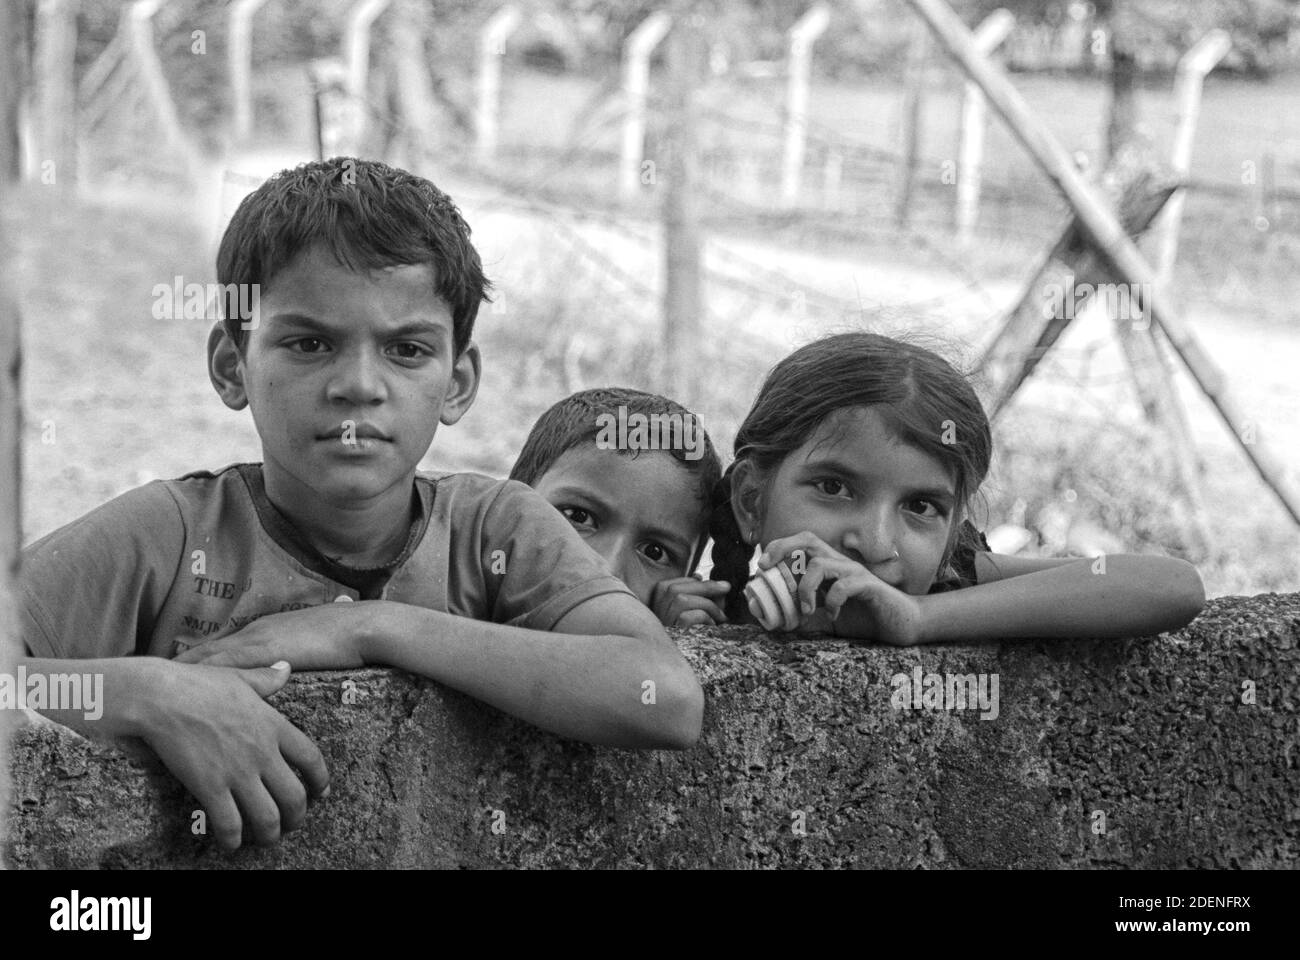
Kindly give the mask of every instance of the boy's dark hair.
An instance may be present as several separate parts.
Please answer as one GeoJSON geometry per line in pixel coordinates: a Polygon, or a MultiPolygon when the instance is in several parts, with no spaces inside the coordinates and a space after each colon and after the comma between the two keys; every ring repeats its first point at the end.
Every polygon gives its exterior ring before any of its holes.
{"type": "MultiPolygon", "coordinates": [[[[675,444],[666,451],[697,476],[697,498],[707,506],[721,475],[721,461],[707,433],[696,416],[681,405],[662,396],[627,388],[606,387],[580,391],[554,404],[533,425],[509,477],[532,486],[543,476],[564,453],[585,443],[594,443],[602,428],[598,420],[602,415],[618,416],[618,408],[623,407],[628,415],[677,415],[692,418],[703,439],[703,454],[693,461],[675,444]]],[[[707,538],[705,530],[700,530],[699,544],[689,563],[688,572],[695,570],[707,538]]],[[[629,451],[633,457],[640,451],[629,451]]]]}
{"type": "Polygon", "coordinates": [[[797,350],[774,366],[737,433],[734,446],[735,459],[715,489],[709,532],[713,539],[711,579],[730,582],[725,613],[734,620],[744,614],[743,590],[755,548],[744,541],[732,510],[732,473],[736,463],[748,458],[766,475],[809,439],[823,422],[838,411],[855,407],[874,407],[899,440],[928,454],[954,472],[956,502],[948,544],[937,580],[955,578],[950,562],[960,536],[979,536],[962,518],[969,512],[969,502],[988,473],[992,454],[992,437],[987,417],[973,388],[964,376],[938,354],[916,345],[874,333],[854,332],[824,337],[797,350]]]}
{"type": "MultiPolygon", "coordinates": [[[[258,284],[264,287],[301,252],[316,243],[325,243],[339,262],[353,270],[428,263],[435,267],[436,294],[448,303],[453,317],[453,346],[458,357],[470,341],[478,309],[492,283],[483,274],[480,258],[470,240],[470,229],[452,200],[428,180],[378,161],[336,157],[300,165],[272,176],[242,201],[225,230],[217,256],[218,281],[227,290],[238,289],[230,284],[258,284]]],[[[229,336],[242,351],[248,333],[230,310],[222,321],[229,336]]]]}

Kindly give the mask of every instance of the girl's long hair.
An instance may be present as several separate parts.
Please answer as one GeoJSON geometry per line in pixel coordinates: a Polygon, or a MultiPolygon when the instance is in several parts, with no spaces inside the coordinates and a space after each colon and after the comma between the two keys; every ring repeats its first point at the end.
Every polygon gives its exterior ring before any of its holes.
{"type": "Polygon", "coordinates": [[[768,375],[734,440],[734,461],[716,485],[711,501],[710,534],[713,540],[711,579],[730,583],[725,612],[732,621],[743,615],[743,592],[755,548],[744,541],[731,508],[733,468],[744,459],[752,463],[768,477],[788,455],[802,446],[833,413],[855,407],[873,407],[898,439],[926,453],[950,469],[954,477],[956,503],[949,540],[937,578],[943,580],[971,499],[988,473],[992,449],[991,431],[984,411],[969,381],[942,357],[927,349],[879,334],[856,332],[828,336],[802,347],[778,363],[768,375]]]}

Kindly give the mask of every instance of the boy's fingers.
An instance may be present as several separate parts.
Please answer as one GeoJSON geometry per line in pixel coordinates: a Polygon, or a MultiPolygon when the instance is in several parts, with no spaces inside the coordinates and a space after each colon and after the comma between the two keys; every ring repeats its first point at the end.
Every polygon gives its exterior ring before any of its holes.
{"type": "Polygon", "coordinates": [[[687,627],[697,625],[710,625],[719,622],[703,609],[693,609],[684,611],[678,615],[674,626],[683,627],[687,627]]]}
{"type": "Polygon", "coordinates": [[[224,791],[219,795],[205,799],[200,798],[210,831],[217,843],[226,850],[235,850],[240,846],[242,835],[242,820],[237,806],[229,791],[224,791]]]}
{"type": "Polygon", "coordinates": [[[237,673],[264,699],[272,695],[284,686],[288,679],[291,671],[287,661],[280,661],[270,667],[248,668],[239,668],[237,673]]]}
{"type": "Polygon", "coordinates": [[[712,601],[706,598],[697,596],[679,597],[673,608],[675,614],[674,622],[683,626],[682,618],[686,613],[700,612],[705,614],[715,623],[721,623],[726,622],[727,618],[722,610],[712,601]]]}
{"type": "Polygon", "coordinates": [[[236,791],[236,799],[245,824],[257,844],[264,846],[273,844],[279,840],[281,835],[281,816],[279,808],[260,778],[242,784],[236,791]]]}
{"type": "Polygon", "coordinates": [[[298,829],[305,820],[307,812],[307,797],[306,788],[286,763],[277,763],[274,769],[263,771],[262,782],[280,810],[280,820],[282,831],[286,833],[298,829]]]}
{"type": "Polygon", "coordinates": [[[287,763],[301,774],[305,786],[310,797],[317,798],[327,796],[329,791],[329,772],[323,756],[315,743],[308,737],[286,720],[282,720],[280,747],[281,753],[287,763]]]}

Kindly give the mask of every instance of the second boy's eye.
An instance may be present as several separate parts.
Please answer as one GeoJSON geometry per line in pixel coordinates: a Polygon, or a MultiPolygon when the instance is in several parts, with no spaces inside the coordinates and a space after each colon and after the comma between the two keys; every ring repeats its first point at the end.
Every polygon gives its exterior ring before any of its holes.
{"type": "Polygon", "coordinates": [[[675,563],[676,559],[672,553],[665,547],[661,544],[652,541],[642,545],[641,551],[644,556],[653,563],[660,565],[671,565],[675,563]]]}
{"type": "Polygon", "coordinates": [[[579,507],[564,506],[559,508],[561,513],[566,517],[575,528],[589,528],[594,529],[595,525],[595,521],[590,512],[583,508],[579,507]]]}

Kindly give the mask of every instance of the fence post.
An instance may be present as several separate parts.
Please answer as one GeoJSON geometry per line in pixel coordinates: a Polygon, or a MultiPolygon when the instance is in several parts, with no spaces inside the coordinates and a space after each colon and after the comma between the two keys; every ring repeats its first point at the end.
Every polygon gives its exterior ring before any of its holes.
{"type": "Polygon", "coordinates": [[[781,198],[783,207],[791,207],[796,203],[800,186],[805,146],[812,46],[829,24],[830,8],[820,1],[807,11],[788,32],[788,67],[787,112],[783,156],[781,198]]]}
{"type": "MultiPolygon", "coordinates": [[[[21,437],[20,332],[18,309],[9,286],[10,239],[4,217],[0,217],[0,360],[0,675],[14,676],[17,659],[21,652],[16,605],[16,577],[21,539],[20,527],[21,437]]],[[[17,107],[21,86],[19,11],[14,4],[0,4],[0,201],[8,208],[9,195],[19,178],[18,125],[17,107]]],[[[9,738],[20,712],[13,710],[0,710],[0,850],[4,850],[9,806],[9,738]]]]}
{"type": "Polygon", "coordinates": [[[34,65],[35,124],[37,133],[37,166],[41,179],[62,189],[75,183],[75,157],[76,153],[75,122],[76,90],[74,76],[74,60],[76,40],[76,0],[40,0],[37,10],[34,65]],[[45,164],[51,162],[53,166],[49,173],[54,179],[48,180],[45,164]]]}
{"type": "MultiPolygon", "coordinates": [[[[1179,61],[1175,85],[1178,114],[1170,165],[1176,175],[1184,177],[1188,174],[1200,109],[1204,78],[1231,48],[1231,38],[1225,31],[1215,29],[1203,36],[1179,61]]],[[[1178,240],[1186,192],[1184,188],[1175,193],[1163,214],[1158,228],[1159,236],[1158,273],[1166,283],[1171,281],[1177,254],[1178,240]]]]}
{"type": "Polygon", "coordinates": [[[1149,320],[1160,327],[1200,389],[1214,407],[1238,445],[1296,525],[1300,527],[1300,500],[1291,489],[1284,470],[1260,437],[1243,435],[1252,421],[1238,406],[1224,375],[1171,305],[1170,291],[1126,233],[1122,224],[1074,167],[1069,154],[1031,110],[1007,77],[976,50],[971,34],[944,0],[908,0],[937,36],[950,55],[980,87],[1009,128],[1067,200],[1076,215],[1085,238],[1091,243],[1107,269],[1124,282],[1140,284],[1148,293],[1143,308],[1149,320]]]}
{"type": "Polygon", "coordinates": [[[251,24],[256,12],[265,4],[266,0],[235,0],[230,10],[229,23],[229,70],[232,102],[233,138],[236,143],[243,143],[251,137],[253,124],[251,88],[251,24]]]}
{"type": "Polygon", "coordinates": [[[672,18],[666,12],[658,11],[646,18],[629,36],[623,46],[623,88],[626,112],[624,119],[620,166],[619,193],[622,200],[630,200],[636,195],[640,178],[640,166],[643,159],[650,55],[671,26],[672,18]]]}
{"type": "Polygon", "coordinates": [[[365,135],[369,110],[366,98],[369,70],[369,48],[373,21],[388,7],[390,0],[359,0],[349,11],[344,32],[344,56],[346,63],[345,88],[348,102],[349,128],[347,138],[353,150],[359,151],[365,135]]]}
{"type": "Polygon", "coordinates": [[[895,219],[899,227],[905,226],[910,213],[919,153],[926,78],[926,66],[929,50],[929,36],[923,23],[915,23],[907,57],[904,99],[901,114],[901,139],[895,219]]]}
{"type": "Polygon", "coordinates": [[[518,26],[521,16],[518,7],[511,5],[502,8],[490,18],[480,34],[479,48],[478,97],[476,120],[477,155],[480,161],[490,162],[495,154],[498,141],[498,120],[500,101],[501,68],[505,42],[518,26]]]}
{"type": "Polygon", "coordinates": [[[164,133],[179,153],[190,179],[196,181],[202,177],[202,162],[181,125],[161,64],[154,46],[152,18],[169,0],[135,0],[131,7],[123,13],[129,33],[129,46],[141,80],[164,133]]]}
{"type": "Polygon", "coordinates": [[[663,235],[665,272],[663,302],[664,331],[661,379],[672,397],[696,397],[697,352],[704,306],[703,285],[702,242],[696,198],[697,155],[696,124],[693,94],[703,79],[704,55],[701,28],[703,20],[699,14],[681,18],[669,38],[669,71],[667,95],[667,123],[662,147],[665,168],[657,179],[663,186],[663,235]]]}
{"type": "MultiPolygon", "coordinates": [[[[986,121],[987,103],[983,94],[973,82],[967,81],[965,85],[958,155],[956,221],[958,242],[964,246],[969,246],[977,218],[982,179],[981,171],[986,121]]],[[[983,54],[989,55],[1006,39],[1015,23],[1014,16],[1004,9],[999,9],[984,20],[975,33],[976,43],[983,54]]]]}

